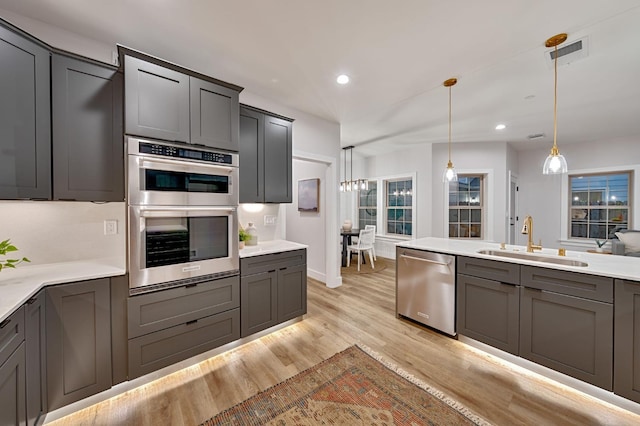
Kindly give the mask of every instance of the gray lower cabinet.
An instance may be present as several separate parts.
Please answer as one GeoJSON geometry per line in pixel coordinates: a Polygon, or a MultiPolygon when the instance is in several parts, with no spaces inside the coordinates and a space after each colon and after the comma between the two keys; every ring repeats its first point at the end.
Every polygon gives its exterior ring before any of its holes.
{"type": "Polygon", "coordinates": [[[122,74],[112,67],[84,61],[54,53],[52,60],[52,116],[53,182],[53,199],[58,200],[101,201],[124,201],[124,176],[122,106],[123,89],[122,74]]]}
{"type": "Polygon", "coordinates": [[[240,133],[239,146],[240,168],[240,190],[239,197],[241,203],[292,203],[292,124],[293,120],[242,104],[240,110],[240,133]]]}
{"type": "Polygon", "coordinates": [[[457,274],[457,329],[459,333],[507,352],[518,355],[519,343],[520,287],[512,284],[506,284],[496,281],[459,274],[457,274]]]}
{"type": "Polygon", "coordinates": [[[640,403],[640,282],[617,279],[615,283],[615,294],[614,351],[615,355],[614,364],[614,393],[634,401],[640,403]]]}
{"type": "Polygon", "coordinates": [[[47,327],[46,331],[48,408],[53,410],[99,392],[111,388],[112,378],[110,297],[110,279],[99,279],[55,286],[47,289],[46,313],[47,327]]]}
{"type": "Polygon", "coordinates": [[[125,85],[125,133],[133,135],[173,141],[188,142],[190,129],[189,120],[189,76],[168,68],[130,56],[125,56],[124,63],[125,85]]]}
{"type": "Polygon", "coordinates": [[[305,314],[307,310],[307,297],[306,250],[299,250],[242,258],[240,267],[241,275],[241,335],[244,337],[305,314]]]}
{"type": "Polygon", "coordinates": [[[42,423],[47,412],[46,363],[46,343],[45,290],[41,290],[38,294],[28,300],[25,306],[26,383],[26,398],[27,424],[30,426],[42,423]]]}
{"type": "Polygon", "coordinates": [[[238,276],[234,276],[186,286],[129,297],[127,301],[128,321],[128,363],[129,379],[135,378],[215,348],[240,338],[240,281],[238,276]]]}
{"type": "Polygon", "coordinates": [[[534,289],[524,288],[521,301],[520,338],[520,356],[537,363],[608,390],[612,390],[613,344],[613,305],[605,303],[567,295],[534,289]]]}
{"type": "Polygon", "coordinates": [[[21,426],[26,425],[25,392],[25,345],[23,341],[10,355],[6,361],[0,365],[0,425],[12,425],[21,426]]]}
{"type": "Polygon", "coordinates": [[[50,102],[50,54],[47,48],[0,19],[0,89],[0,199],[51,199],[51,147],[50,102]]]}

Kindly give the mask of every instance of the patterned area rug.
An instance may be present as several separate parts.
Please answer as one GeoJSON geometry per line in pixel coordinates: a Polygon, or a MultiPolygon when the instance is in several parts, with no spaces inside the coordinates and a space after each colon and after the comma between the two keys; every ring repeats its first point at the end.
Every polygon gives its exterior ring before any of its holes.
{"type": "Polygon", "coordinates": [[[489,424],[458,403],[410,375],[384,361],[367,347],[352,346],[311,368],[254,396],[206,421],[203,425],[329,425],[487,425],[489,424]]]}

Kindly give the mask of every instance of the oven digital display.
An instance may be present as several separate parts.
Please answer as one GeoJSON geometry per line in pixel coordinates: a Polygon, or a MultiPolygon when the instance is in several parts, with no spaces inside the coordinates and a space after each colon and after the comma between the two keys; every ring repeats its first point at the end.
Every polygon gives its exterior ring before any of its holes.
{"type": "Polygon", "coordinates": [[[166,157],[190,159],[212,163],[233,165],[232,154],[187,148],[171,146],[162,144],[156,144],[144,142],[139,142],[139,153],[156,155],[166,157]]]}

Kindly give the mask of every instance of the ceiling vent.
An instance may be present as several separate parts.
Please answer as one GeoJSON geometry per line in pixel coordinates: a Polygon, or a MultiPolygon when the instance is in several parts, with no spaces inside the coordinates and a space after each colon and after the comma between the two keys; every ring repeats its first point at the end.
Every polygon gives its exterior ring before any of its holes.
{"type": "Polygon", "coordinates": [[[527,139],[531,140],[535,140],[545,138],[545,134],[543,133],[537,133],[535,134],[531,134],[527,136],[527,139]]]}
{"type": "MultiPolygon", "coordinates": [[[[584,37],[564,46],[558,47],[558,65],[560,66],[568,64],[587,57],[589,49],[588,37],[584,37]]],[[[554,67],[555,49],[552,49],[545,52],[545,57],[548,65],[551,69],[554,67]]]]}

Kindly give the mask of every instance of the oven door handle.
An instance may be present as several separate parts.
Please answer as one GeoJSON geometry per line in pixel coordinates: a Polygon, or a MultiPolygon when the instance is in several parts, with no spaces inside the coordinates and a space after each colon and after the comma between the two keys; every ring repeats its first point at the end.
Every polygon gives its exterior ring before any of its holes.
{"type": "Polygon", "coordinates": [[[158,217],[176,217],[178,212],[182,216],[206,216],[212,214],[216,215],[221,212],[234,213],[237,209],[234,207],[223,207],[191,206],[183,206],[155,207],[141,206],[139,215],[144,218],[151,217],[149,218],[158,217]]]}
{"type": "Polygon", "coordinates": [[[149,159],[144,157],[139,157],[140,164],[140,168],[147,169],[156,169],[179,172],[209,174],[215,171],[220,171],[227,174],[231,174],[238,167],[209,164],[204,164],[178,160],[153,159],[149,159]]]}

